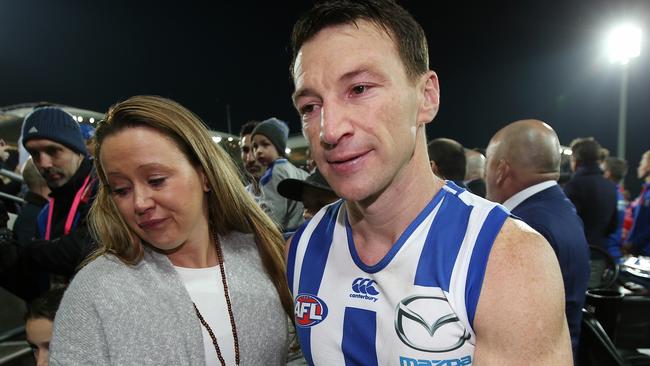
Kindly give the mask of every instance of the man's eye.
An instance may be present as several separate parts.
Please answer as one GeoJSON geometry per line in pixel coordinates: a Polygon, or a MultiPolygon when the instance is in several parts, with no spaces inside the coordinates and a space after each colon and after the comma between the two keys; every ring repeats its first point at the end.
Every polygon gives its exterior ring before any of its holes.
{"type": "Polygon", "coordinates": [[[308,114],[314,111],[314,105],[312,104],[308,104],[300,108],[301,115],[302,114],[308,114]]]}
{"type": "Polygon", "coordinates": [[[365,85],[357,85],[352,88],[352,93],[355,94],[362,94],[367,90],[367,86],[365,85]]]}

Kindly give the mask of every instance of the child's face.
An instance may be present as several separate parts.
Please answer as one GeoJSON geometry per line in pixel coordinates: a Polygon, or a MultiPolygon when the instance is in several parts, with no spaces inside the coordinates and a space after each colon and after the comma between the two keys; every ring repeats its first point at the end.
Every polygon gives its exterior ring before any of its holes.
{"type": "Polygon", "coordinates": [[[32,349],[36,362],[38,366],[48,366],[49,350],[49,345],[52,338],[53,330],[53,323],[51,320],[44,318],[33,318],[27,320],[25,330],[26,328],[26,335],[27,341],[32,349]]]}
{"type": "Polygon", "coordinates": [[[262,165],[267,166],[271,163],[278,159],[280,156],[277,150],[271,141],[265,136],[260,134],[253,135],[253,148],[256,158],[262,165]]]}

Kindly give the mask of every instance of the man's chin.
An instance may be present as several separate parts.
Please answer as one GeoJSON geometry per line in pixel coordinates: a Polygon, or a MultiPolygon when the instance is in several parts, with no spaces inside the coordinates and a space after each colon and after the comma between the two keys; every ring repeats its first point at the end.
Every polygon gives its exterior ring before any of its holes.
{"type": "Polygon", "coordinates": [[[68,181],[62,178],[61,178],[59,179],[50,179],[46,180],[47,184],[51,189],[58,188],[64,185],[64,184],[68,181]]]}

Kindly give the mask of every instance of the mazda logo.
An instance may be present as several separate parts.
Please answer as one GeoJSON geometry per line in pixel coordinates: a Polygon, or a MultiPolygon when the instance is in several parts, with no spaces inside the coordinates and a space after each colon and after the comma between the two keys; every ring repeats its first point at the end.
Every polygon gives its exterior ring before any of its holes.
{"type": "MultiPolygon", "coordinates": [[[[441,316],[432,322],[428,322],[416,311],[424,307],[429,308],[433,308],[435,304],[440,302],[449,303],[445,297],[418,295],[414,295],[402,299],[398,304],[396,309],[395,324],[395,330],[400,340],[409,347],[424,352],[434,352],[439,353],[452,351],[461,347],[471,336],[459,320],[457,316],[453,313],[441,316]],[[442,339],[434,339],[435,334],[443,327],[457,322],[456,327],[462,328],[462,335],[456,340],[450,341],[448,345],[440,346],[442,339]],[[405,326],[407,319],[424,328],[430,339],[423,338],[423,332],[419,331],[412,326],[405,326]],[[416,306],[412,303],[417,303],[421,306],[416,306]]],[[[448,310],[448,306],[444,306],[448,310]]]]}

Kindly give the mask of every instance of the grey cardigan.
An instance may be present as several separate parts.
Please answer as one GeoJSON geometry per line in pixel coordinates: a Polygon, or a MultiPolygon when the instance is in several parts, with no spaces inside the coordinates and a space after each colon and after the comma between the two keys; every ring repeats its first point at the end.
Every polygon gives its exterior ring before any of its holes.
{"type": "MultiPolygon", "coordinates": [[[[143,261],[134,267],[126,265],[113,256],[105,255],[85,266],[76,276],[66,292],[54,322],[54,334],[51,346],[50,363],[56,365],[205,365],[201,325],[196,315],[189,295],[168,258],[164,255],[146,248],[143,261]]],[[[285,363],[288,345],[288,323],[275,288],[264,270],[252,234],[232,233],[220,238],[223,251],[226,272],[240,346],[241,365],[280,365],[285,363]]],[[[220,326],[231,328],[227,321],[220,326]]]]}

